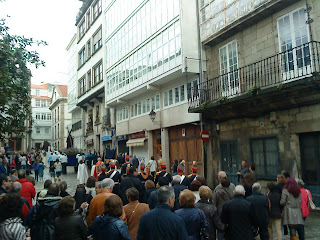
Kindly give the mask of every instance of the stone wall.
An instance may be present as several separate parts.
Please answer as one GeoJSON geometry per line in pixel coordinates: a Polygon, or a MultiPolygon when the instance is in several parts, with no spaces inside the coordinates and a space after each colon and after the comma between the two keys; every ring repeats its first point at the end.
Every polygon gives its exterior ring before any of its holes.
{"type": "MultiPolygon", "coordinates": [[[[211,131],[212,138],[211,142],[212,152],[209,153],[210,164],[215,176],[220,169],[220,155],[219,142],[226,140],[237,140],[238,146],[238,156],[239,164],[242,160],[246,160],[250,161],[250,138],[274,136],[278,138],[278,144],[280,163],[280,169],[289,171],[293,177],[301,177],[301,164],[299,138],[299,134],[302,133],[315,132],[320,131],[320,104],[316,104],[314,105],[306,106],[292,109],[272,112],[256,118],[248,118],[234,119],[218,123],[221,132],[217,133],[216,128],[216,123],[210,123],[211,131]]],[[[214,176],[213,183],[214,183],[215,178],[214,176]]]]}

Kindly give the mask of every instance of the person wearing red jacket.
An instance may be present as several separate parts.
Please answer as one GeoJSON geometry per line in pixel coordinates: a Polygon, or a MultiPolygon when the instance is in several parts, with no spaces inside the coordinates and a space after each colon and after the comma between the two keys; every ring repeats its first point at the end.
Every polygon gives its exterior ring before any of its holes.
{"type": "Polygon", "coordinates": [[[30,210],[30,206],[28,206],[28,203],[25,198],[21,197],[21,192],[22,184],[16,181],[17,182],[12,183],[12,193],[14,193],[20,196],[23,202],[22,209],[23,220],[26,219],[27,216],[30,210]]]}
{"type": "Polygon", "coordinates": [[[34,186],[31,182],[26,179],[26,174],[25,170],[21,169],[18,172],[18,177],[19,179],[15,181],[22,183],[20,184],[22,185],[21,192],[21,197],[24,197],[27,201],[31,209],[32,205],[32,199],[35,197],[36,193],[34,186]]]}

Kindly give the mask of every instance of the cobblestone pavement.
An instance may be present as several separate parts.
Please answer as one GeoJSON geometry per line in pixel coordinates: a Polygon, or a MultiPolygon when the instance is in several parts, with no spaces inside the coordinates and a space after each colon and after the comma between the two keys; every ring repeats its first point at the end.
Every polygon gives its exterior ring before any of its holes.
{"type": "MultiPolygon", "coordinates": [[[[311,213],[309,217],[306,219],[305,228],[305,239],[310,240],[319,240],[320,238],[320,210],[319,213],[311,213]]],[[[67,173],[66,175],[62,175],[61,179],[62,181],[66,181],[68,186],[67,191],[71,196],[74,196],[77,184],[77,176],[75,172],[74,171],[74,167],[67,167],[67,173]]],[[[44,171],[44,182],[46,179],[50,179],[50,174],[49,176],[48,168],[47,167],[44,171]]],[[[37,192],[43,189],[43,183],[36,183],[36,190],[37,192]]],[[[288,240],[291,238],[288,236],[284,236],[283,238],[284,240],[288,240]]],[[[274,235],[275,237],[275,232],[274,235]]]]}

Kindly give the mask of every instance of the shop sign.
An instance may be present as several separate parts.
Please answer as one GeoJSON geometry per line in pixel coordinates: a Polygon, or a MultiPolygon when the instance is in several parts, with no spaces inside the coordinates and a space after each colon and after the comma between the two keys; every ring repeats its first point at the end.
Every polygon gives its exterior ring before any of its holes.
{"type": "Polygon", "coordinates": [[[105,131],[105,135],[101,137],[101,141],[105,141],[112,140],[113,135],[113,131],[111,128],[110,130],[107,130],[105,131]]]}
{"type": "Polygon", "coordinates": [[[117,136],[116,139],[118,141],[127,140],[128,139],[128,135],[119,135],[121,136],[117,136]]]}
{"type": "Polygon", "coordinates": [[[142,132],[134,133],[129,135],[129,139],[146,138],[145,137],[145,131],[140,131],[142,132]]]}
{"type": "Polygon", "coordinates": [[[93,145],[93,139],[87,139],[86,142],[87,145],[93,145]]]}

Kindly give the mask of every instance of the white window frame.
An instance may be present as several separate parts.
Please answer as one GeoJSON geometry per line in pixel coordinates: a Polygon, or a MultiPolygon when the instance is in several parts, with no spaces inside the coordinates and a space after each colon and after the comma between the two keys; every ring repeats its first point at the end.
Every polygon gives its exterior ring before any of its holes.
{"type": "Polygon", "coordinates": [[[180,105],[186,102],[187,102],[186,93],[186,86],[184,83],[183,85],[179,85],[171,89],[169,89],[163,92],[163,108],[171,108],[169,107],[180,105]],[[176,96],[175,92],[177,88],[178,90],[178,101],[176,101],[176,96]],[[182,101],[181,99],[182,93],[181,89],[183,89],[183,95],[184,97],[182,101]],[[170,95],[172,95],[172,100],[170,103],[170,95]]]}
{"type": "Polygon", "coordinates": [[[300,48],[301,52],[299,55],[297,47],[301,46],[301,44],[305,44],[310,41],[310,34],[308,25],[305,23],[307,20],[307,13],[304,11],[305,7],[301,7],[303,8],[298,8],[282,16],[277,19],[278,37],[278,41],[280,53],[285,52],[287,53],[281,54],[281,66],[283,81],[293,80],[298,77],[307,74],[311,74],[312,70],[312,58],[311,60],[312,55],[309,47],[307,49],[308,53],[305,53],[305,48],[300,48]],[[305,17],[303,20],[303,28],[298,28],[300,24],[295,24],[294,14],[299,11],[303,11],[305,17]],[[298,61],[297,56],[300,55],[306,56],[306,54],[310,54],[310,64],[305,64],[305,57],[301,58],[303,62],[303,66],[299,67],[297,64],[298,61]],[[303,29],[305,32],[306,30],[306,35],[302,36],[307,38],[306,42],[300,44],[296,42],[299,40],[304,41],[296,35],[296,32],[303,29]],[[287,18],[285,17],[289,17],[289,27],[288,25],[281,29],[280,20],[287,18]],[[285,45],[282,44],[282,38],[288,40],[288,35],[290,35],[290,41],[291,45],[287,46],[288,42],[285,42],[285,45]],[[289,63],[288,59],[292,58],[293,63],[289,63]],[[293,48],[297,48],[290,51],[286,51],[293,48]],[[288,29],[287,35],[283,36],[288,29]]]}
{"type": "Polygon", "coordinates": [[[229,42],[220,48],[219,49],[219,55],[220,71],[221,79],[221,86],[222,96],[228,97],[232,97],[239,93],[240,93],[240,78],[237,70],[236,72],[235,70],[239,69],[238,52],[237,40],[232,40],[234,41],[229,42]],[[230,52],[235,52],[236,54],[235,58],[231,59],[229,58],[230,54],[230,52]],[[230,65],[230,62],[236,60],[236,64],[230,65]],[[224,51],[225,48],[225,56],[222,56],[222,52],[224,51]],[[222,59],[226,60],[222,64],[222,59]],[[235,49],[232,48],[235,47],[235,49]],[[234,87],[233,85],[234,82],[234,87]]]}
{"type": "Polygon", "coordinates": [[[40,99],[36,99],[35,101],[36,107],[40,107],[41,105],[41,100],[40,99]]]}

